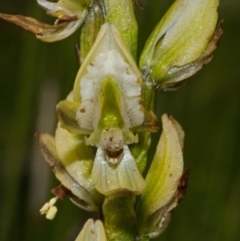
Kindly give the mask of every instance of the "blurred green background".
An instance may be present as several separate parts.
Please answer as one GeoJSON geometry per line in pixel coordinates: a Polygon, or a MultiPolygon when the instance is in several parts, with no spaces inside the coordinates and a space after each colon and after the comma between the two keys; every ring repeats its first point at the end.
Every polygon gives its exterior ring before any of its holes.
{"type": "MultiPolygon", "coordinates": [[[[65,40],[50,44],[43,43],[37,40],[30,34],[11,24],[0,20],[0,164],[0,241],[12,240],[35,241],[71,241],[75,238],[88,214],[82,211],[67,200],[58,204],[59,211],[54,221],[49,221],[39,215],[39,209],[51,196],[50,189],[58,185],[50,169],[39,153],[34,133],[38,131],[53,133],[56,123],[55,106],[58,101],[64,98],[72,88],[75,75],[78,69],[78,63],[75,51],[75,45],[79,42],[78,38],[79,32],[65,40]]],[[[240,241],[240,81],[240,0],[221,0],[219,12],[220,19],[224,19],[223,27],[224,33],[219,47],[212,62],[203,68],[200,72],[190,79],[188,83],[176,92],[158,92],[157,112],[159,117],[165,112],[174,116],[181,124],[186,132],[185,157],[185,166],[190,169],[189,185],[185,198],[179,207],[175,209],[172,221],[169,227],[158,240],[167,241],[203,241],[240,241]]],[[[173,1],[167,0],[142,0],[145,11],[137,10],[139,21],[139,52],[148,36],[163,14],[173,1]]],[[[53,20],[39,8],[34,0],[0,0],[0,12],[29,15],[48,22],[53,20]]],[[[157,142],[158,136],[156,135],[153,142],[157,142]]]]}

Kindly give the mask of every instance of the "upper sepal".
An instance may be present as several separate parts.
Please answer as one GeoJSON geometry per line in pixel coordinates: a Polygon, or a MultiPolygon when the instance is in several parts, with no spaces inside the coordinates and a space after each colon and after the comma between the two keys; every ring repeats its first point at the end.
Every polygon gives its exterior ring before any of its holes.
{"type": "Polygon", "coordinates": [[[140,67],[144,72],[148,72],[155,84],[164,90],[173,90],[180,86],[180,82],[194,74],[201,69],[203,64],[208,62],[213,50],[210,41],[214,33],[218,16],[217,11],[219,0],[193,0],[176,0],[151,34],[145,46],[140,58],[140,67]]]}

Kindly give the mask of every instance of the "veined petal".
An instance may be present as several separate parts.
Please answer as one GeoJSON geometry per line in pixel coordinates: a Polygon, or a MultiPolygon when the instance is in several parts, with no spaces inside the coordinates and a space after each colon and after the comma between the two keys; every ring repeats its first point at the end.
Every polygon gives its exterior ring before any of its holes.
{"type": "Polygon", "coordinates": [[[144,70],[149,68],[149,71],[151,76],[157,84],[171,79],[176,82],[181,80],[190,76],[200,69],[195,66],[187,66],[196,61],[200,57],[207,47],[216,27],[217,20],[218,16],[217,11],[219,0],[176,0],[157,26],[149,38],[140,57],[140,68],[144,70]],[[172,78],[176,78],[176,71],[178,71],[178,75],[182,74],[182,79],[178,76],[175,80],[172,78]],[[187,71],[192,73],[190,74],[186,74],[187,71]],[[182,66],[182,73],[180,72],[182,66]]]}
{"type": "Polygon", "coordinates": [[[126,144],[123,149],[122,159],[115,165],[114,165],[106,160],[105,153],[102,147],[98,147],[97,151],[92,172],[92,178],[96,189],[101,193],[107,196],[122,193],[133,193],[134,195],[138,195],[142,192],[146,185],[145,181],[141,175],[136,165],[136,161],[131,154],[126,144]]]}
{"type": "Polygon", "coordinates": [[[107,241],[107,239],[104,226],[103,225],[102,221],[98,220],[94,221],[93,219],[89,219],[84,225],[83,229],[81,231],[75,241],[107,241]]]}

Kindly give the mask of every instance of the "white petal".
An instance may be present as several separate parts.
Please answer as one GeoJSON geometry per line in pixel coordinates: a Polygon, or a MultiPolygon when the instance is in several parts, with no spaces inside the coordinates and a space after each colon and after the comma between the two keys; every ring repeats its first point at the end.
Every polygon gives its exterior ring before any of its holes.
{"type": "Polygon", "coordinates": [[[105,155],[105,151],[100,146],[98,149],[96,155],[92,172],[92,178],[96,188],[99,192],[105,195],[112,195],[123,192],[131,192],[136,195],[140,194],[144,189],[146,184],[136,165],[136,162],[129,150],[128,146],[125,145],[123,151],[123,156],[121,160],[116,164],[112,164],[107,161],[105,155]]]}

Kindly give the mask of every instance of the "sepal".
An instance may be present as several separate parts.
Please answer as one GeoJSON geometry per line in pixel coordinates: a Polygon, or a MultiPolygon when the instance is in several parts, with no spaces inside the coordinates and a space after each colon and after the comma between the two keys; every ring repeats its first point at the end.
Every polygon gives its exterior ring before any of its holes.
{"type": "Polygon", "coordinates": [[[78,183],[73,178],[66,170],[64,166],[58,156],[55,144],[55,138],[48,134],[38,133],[37,136],[39,143],[39,145],[41,152],[46,160],[52,168],[55,174],[56,178],[60,181],[63,186],[70,190],[73,195],[76,196],[72,199],[76,199],[75,203],[76,203],[82,208],[89,211],[98,211],[99,209],[92,196],[89,192],[78,183]]]}
{"type": "Polygon", "coordinates": [[[166,226],[165,220],[169,220],[169,212],[177,205],[178,201],[179,186],[181,183],[181,178],[183,174],[183,157],[182,152],[184,133],[180,125],[171,117],[170,119],[166,114],[162,116],[163,130],[153,161],[146,177],[146,182],[147,184],[141,196],[138,212],[139,219],[138,228],[140,234],[154,237],[161,233],[166,226]]]}

